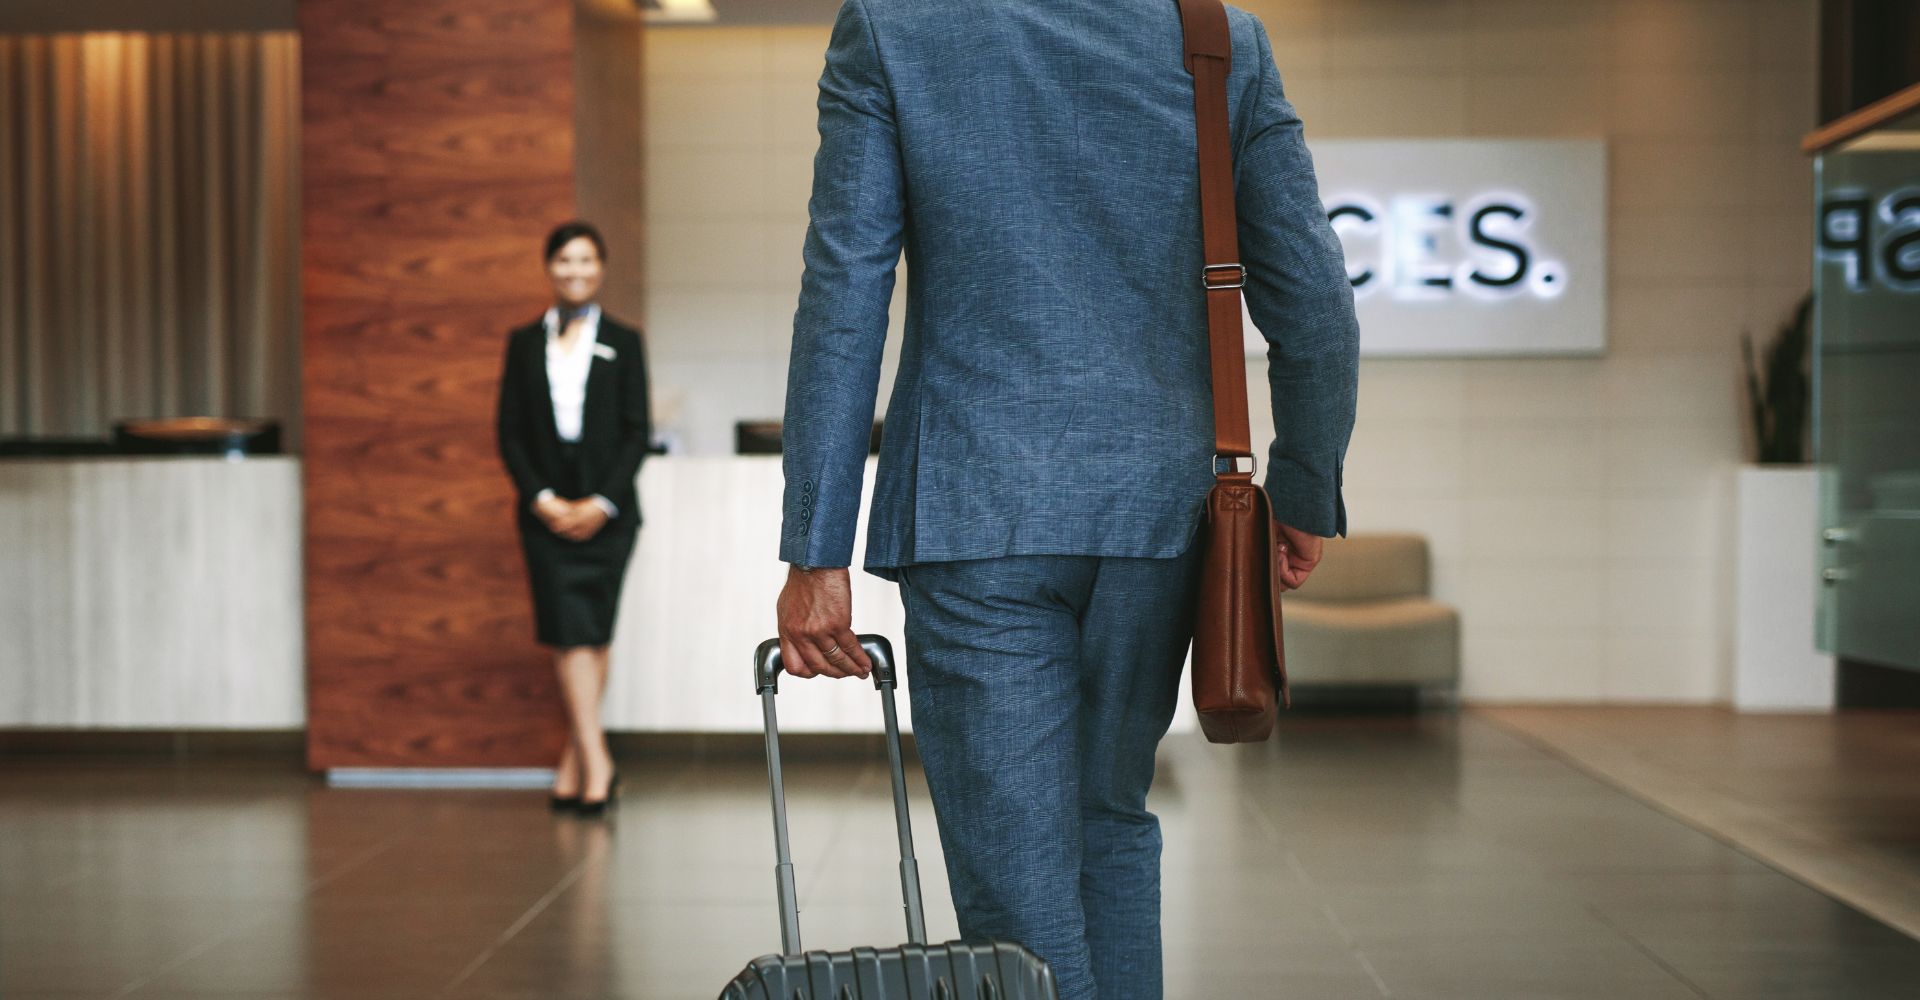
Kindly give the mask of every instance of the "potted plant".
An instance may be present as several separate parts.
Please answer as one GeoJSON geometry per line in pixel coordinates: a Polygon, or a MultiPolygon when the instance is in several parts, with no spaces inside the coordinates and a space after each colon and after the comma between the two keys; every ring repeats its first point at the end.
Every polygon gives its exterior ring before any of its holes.
{"type": "Polygon", "coordinates": [[[1752,335],[1743,333],[1742,348],[1751,428],[1753,432],[1758,465],[1803,465],[1807,460],[1811,392],[1810,359],[1812,296],[1804,297],[1791,319],[1764,350],[1764,361],[1757,361],[1752,335]]]}
{"type": "Polygon", "coordinates": [[[1811,402],[1812,296],[1807,296],[1770,342],[1758,348],[1749,334],[1741,337],[1746,400],[1755,460],[1740,470],[1737,491],[1734,704],[1740,711],[1831,710],[1834,699],[1834,660],[1816,649],[1815,621],[1819,595],[1819,476],[1809,461],[1811,402]]]}

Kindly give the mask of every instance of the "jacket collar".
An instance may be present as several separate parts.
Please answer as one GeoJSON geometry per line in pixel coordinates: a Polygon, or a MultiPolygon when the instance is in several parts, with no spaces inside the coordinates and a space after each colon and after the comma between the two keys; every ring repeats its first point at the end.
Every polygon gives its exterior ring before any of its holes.
{"type": "MultiPolygon", "coordinates": [[[[585,332],[590,340],[597,339],[598,330],[602,313],[597,303],[590,303],[584,308],[583,313],[587,328],[585,332]]],[[[559,308],[555,306],[549,308],[543,315],[541,323],[549,340],[560,334],[559,316],[559,308]]]]}

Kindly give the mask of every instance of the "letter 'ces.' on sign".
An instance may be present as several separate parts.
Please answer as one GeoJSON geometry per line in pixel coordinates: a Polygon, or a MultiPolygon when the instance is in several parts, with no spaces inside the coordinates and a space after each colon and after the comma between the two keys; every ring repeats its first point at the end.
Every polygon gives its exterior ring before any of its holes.
{"type": "MultiPolygon", "coordinates": [[[[1376,356],[1470,356],[1599,355],[1606,348],[1606,150],[1599,140],[1310,140],[1323,202],[1343,249],[1360,321],[1362,354],[1376,356]]],[[[1264,353],[1265,344],[1249,319],[1249,352],[1264,353]]]]}

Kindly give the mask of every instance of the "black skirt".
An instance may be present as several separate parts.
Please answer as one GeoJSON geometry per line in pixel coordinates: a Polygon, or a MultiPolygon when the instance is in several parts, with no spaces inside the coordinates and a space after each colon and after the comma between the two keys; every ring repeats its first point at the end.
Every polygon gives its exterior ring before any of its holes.
{"type": "MultiPolygon", "coordinates": [[[[520,512],[519,529],[533,599],[538,642],[557,648],[609,645],[611,641],[625,572],[637,540],[638,520],[635,511],[624,510],[591,538],[577,543],[554,534],[529,510],[520,512]]],[[[586,494],[584,490],[561,488],[578,484],[560,484],[555,491],[567,499],[586,494]]]]}

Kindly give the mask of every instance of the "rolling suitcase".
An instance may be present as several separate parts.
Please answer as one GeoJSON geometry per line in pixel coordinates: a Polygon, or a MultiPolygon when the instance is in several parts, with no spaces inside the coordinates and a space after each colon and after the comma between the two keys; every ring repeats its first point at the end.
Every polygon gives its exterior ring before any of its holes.
{"type": "Polygon", "coordinates": [[[1046,963],[1019,945],[999,942],[955,942],[927,945],[916,860],[913,851],[895,698],[895,663],[890,643],[879,635],[860,635],[859,641],[873,664],[873,680],[881,695],[900,854],[899,866],[908,943],[890,948],[855,948],[846,952],[803,951],[800,939],[795,878],[789,848],[775,700],[781,667],[778,639],[764,641],[755,653],[755,684],[762,701],[776,853],[776,888],[780,912],[783,952],[755,959],[719,995],[725,1000],[1058,1000],[1054,978],[1046,963]]]}

